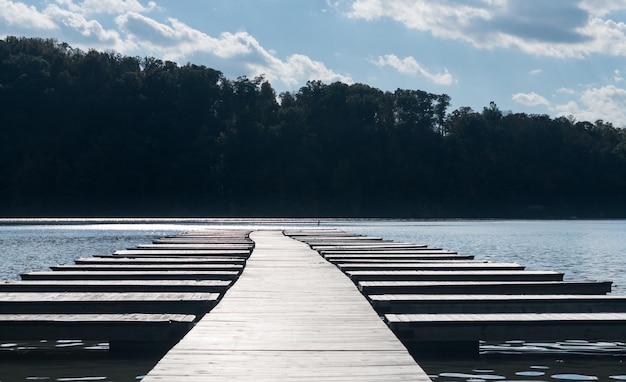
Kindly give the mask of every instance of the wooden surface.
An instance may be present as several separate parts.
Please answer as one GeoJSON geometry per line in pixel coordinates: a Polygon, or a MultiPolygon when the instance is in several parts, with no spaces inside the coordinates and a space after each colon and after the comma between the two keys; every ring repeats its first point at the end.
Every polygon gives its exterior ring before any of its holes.
{"type": "Polygon", "coordinates": [[[366,294],[408,294],[417,293],[440,294],[456,294],[460,293],[473,294],[578,294],[598,295],[610,293],[612,282],[580,281],[539,281],[535,282],[515,281],[459,281],[455,282],[451,281],[363,281],[358,283],[359,289],[366,294]]]}
{"type": "Polygon", "coordinates": [[[35,280],[31,281],[9,281],[0,283],[0,291],[7,292],[32,292],[36,291],[43,292],[62,292],[66,291],[83,292],[224,292],[233,282],[229,280],[35,280]]]}
{"type": "Polygon", "coordinates": [[[136,258],[110,255],[104,256],[81,258],[75,260],[75,264],[239,264],[243,265],[245,262],[245,258],[235,257],[199,257],[195,256],[175,257],[164,256],[152,257],[140,257],[136,258]]]}
{"type": "Polygon", "coordinates": [[[155,367],[143,380],[144,382],[165,381],[273,381],[431,381],[415,362],[347,277],[304,244],[283,236],[280,231],[256,231],[250,235],[257,244],[241,277],[212,312],[204,317],[155,367]]]}
{"type": "Polygon", "coordinates": [[[560,312],[575,313],[626,312],[626,296],[610,295],[508,295],[495,294],[493,295],[467,294],[446,295],[441,294],[389,294],[385,295],[369,295],[368,298],[379,313],[387,314],[392,313],[398,314],[417,313],[556,313],[560,312]]]}
{"type": "Polygon", "coordinates": [[[475,257],[473,255],[449,254],[434,253],[412,254],[404,254],[400,253],[396,254],[387,254],[374,252],[370,254],[328,254],[323,256],[328,260],[333,262],[346,261],[344,260],[356,259],[360,261],[369,260],[430,260],[434,261],[441,260],[471,260],[475,257]]]}
{"type": "Polygon", "coordinates": [[[132,264],[88,264],[66,265],[60,265],[49,267],[54,271],[231,271],[240,272],[243,268],[243,264],[199,264],[195,263],[179,264],[152,264],[136,262],[132,264]]]}
{"type": "Polygon", "coordinates": [[[24,273],[20,275],[23,280],[182,280],[186,279],[193,280],[232,280],[237,278],[240,272],[236,271],[48,271],[42,271],[40,272],[34,272],[24,273]]]}
{"type": "Polygon", "coordinates": [[[522,281],[561,281],[563,278],[563,273],[550,271],[519,271],[513,270],[509,271],[495,270],[441,270],[437,271],[411,270],[393,270],[389,271],[347,271],[346,273],[352,279],[356,281],[408,281],[412,280],[423,281],[522,281]]]}
{"type": "Polygon", "coordinates": [[[459,270],[523,270],[524,266],[514,263],[471,262],[467,261],[463,262],[453,260],[445,262],[410,262],[396,263],[392,262],[380,263],[347,263],[343,262],[335,264],[343,271],[370,270],[459,270]]]}
{"type": "Polygon", "coordinates": [[[134,249],[118,250],[114,252],[114,256],[125,257],[172,257],[181,256],[188,257],[192,256],[203,257],[209,257],[213,256],[218,257],[238,257],[247,258],[251,254],[249,250],[216,249],[172,248],[168,246],[159,246],[155,245],[148,249],[134,249]]]}
{"type": "MultiPolygon", "coordinates": [[[[332,248],[324,245],[324,241],[311,230],[300,232],[297,238],[321,250],[321,254],[349,275],[363,293],[368,296],[374,308],[383,315],[393,331],[414,354],[450,354],[459,351],[478,355],[480,341],[502,341],[514,339],[548,341],[574,339],[613,341],[626,341],[626,296],[605,296],[611,289],[611,282],[577,281],[563,282],[563,273],[548,271],[506,270],[488,269],[488,264],[471,261],[442,264],[454,259],[455,254],[449,253],[449,259],[440,259],[426,264],[420,263],[396,262],[415,255],[416,249],[409,255],[406,249],[374,248],[364,251],[359,245],[351,246],[346,239],[343,245],[332,248]],[[358,261],[375,259],[376,263],[359,264],[358,261]]],[[[435,255],[440,251],[424,248],[418,256],[435,255]]],[[[330,244],[342,240],[335,235],[327,239],[330,244]]]]}
{"type": "Polygon", "coordinates": [[[217,303],[221,295],[217,293],[179,292],[43,292],[0,292],[0,312],[4,314],[11,313],[34,313],[38,314],[49,313],[117,313],[174,313],[201,316],[212,309],[217,303]]]}

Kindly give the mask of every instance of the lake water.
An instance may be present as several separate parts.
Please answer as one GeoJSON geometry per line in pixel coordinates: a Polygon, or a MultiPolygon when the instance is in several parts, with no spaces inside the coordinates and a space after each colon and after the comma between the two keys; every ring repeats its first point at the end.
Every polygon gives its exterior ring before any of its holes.
{"type": "MultiPolygon", "coordinates": [[[[46,269],[51,265],[72,263],[75,258],[110,253],[116,250],[147,243],[156,238],[194,229],[221,227],[255,228],[333,227],[346,231],[400,241],[424,244],[474,255],[478,258],[502,262],[517,262],[532,270],[555,270],[565,272],[567,280],[610,280],[614,282],[613,294],[626,294],[626,220],[542,221],[516,220],[449,220],[443,221],[367,220],[201,219],[161,219],[157,220],[125,219],[92,220],[86,219],[0,220],[0,279],[18,279],[21,272],[46,269]]],[[[518,381],[598,380],[603,381],[626,380],[626,357],[623,344],[588,344],[577,342],[554,344],[527,344],[514,342],[495,346],[484,346],[485,353],[478,360],[419,360],[422,366],[435,381],[469,381],[473,382],[497,380],[518,381]],[[562,350],[573,348],[594,356],[573,356],[562,350]]],[[[0,382],[44,380],[57,381],[138,381],[157,361],[153,359],[121,360],[108,358],[99,344],[44,344],[55,350],[49,356],[38,358],[11,357],[30,344],[0,344],[0,382]],[[85,349],[77,353],[62,354],[70,347],[85,349]]]]}

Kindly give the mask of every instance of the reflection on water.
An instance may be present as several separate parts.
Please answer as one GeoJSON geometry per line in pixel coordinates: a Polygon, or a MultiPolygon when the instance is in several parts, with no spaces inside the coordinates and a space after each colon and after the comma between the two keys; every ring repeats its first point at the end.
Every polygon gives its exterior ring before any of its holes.
{"type": "Polygon", "coordinates": [[[158,362],[157,358],[147,356],[135,355],[131,358],[125,357],[113,357],[108,353],[109,343],[85,342],[78,340],[49,341],[34,342],[6,343],[0,345],[0,381],[5,382],[32,381],[100,381],[133,382],[141,380],[150,369],[158,362]]]}
{"type": "Polygon", "coordinates": [[[626,367],[621,358],[615,358],[595,357],[590,363],[584,362],[577,358],[566,357],[553,359],[542,357],[526,357],[521,360],[517,357],[513,358],[502,357],[487,357],[476,360],[462,360],[452,363],[448,361],[420,360],[420,364],[434,382],[468,382],[491,381],[531,381],[535,382],[546,381],[614,381],[626,380],[626,367]]]}

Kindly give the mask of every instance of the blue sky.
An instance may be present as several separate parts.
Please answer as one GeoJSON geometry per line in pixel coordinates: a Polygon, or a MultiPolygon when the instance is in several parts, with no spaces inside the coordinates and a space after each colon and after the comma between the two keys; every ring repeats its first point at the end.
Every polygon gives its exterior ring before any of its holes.
{"type": "Polygon", "coordinates": [[[152,56],[184,64],[189,62],[218,69],[228,77],[265,75],[277,92],[296,91],[310,80],[367,84],[383,90],[418,89],[438,94],[445,93],[452,97],[452,109],[467,105],[479,112],[493,100],[503,110],[559,116],[572,116],[578,120],[605,120],[622,128],[626,125],[626,0],[152,0],[0,0],[0,37],[10,35],[53,38],[81,49],[111,50],[130,56],[152,56]]]}

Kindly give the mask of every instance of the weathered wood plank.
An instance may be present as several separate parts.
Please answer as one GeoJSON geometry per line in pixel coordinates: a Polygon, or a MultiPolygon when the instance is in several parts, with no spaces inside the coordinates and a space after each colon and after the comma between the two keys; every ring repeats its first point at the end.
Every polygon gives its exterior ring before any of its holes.
{"type": "Polygon", "coordinates": [[[49,271],[42,271],[40,272],[34,272],[24,273],[20,275],[23,280],[186,280],[233,280],[237,278],[240,273],[236,271],[49,271]]]}
{"type": "Polygon", "coordinates": [[[626,312],[626,296],[603,295],[475,295],[459,294],[455,295],[403,294],[391,294],[387,295],[368,295],[373,307],[380,313],[387,314],[434,313],[561,313],[569,312],[574,313],[626,312]]]}
{"type": "Polygon", "coordinates": [[[66,314],[103,313],[172,313],[197,315],[203,315],[216,305],[220,297],[220,293],[142,292],[99,292],[0,292],[0,311],[4,314],[31,313],[62,313],[66,314]]]}
{"type": "Polygon", "coordinates": [[[469,262],[462,262],[458,261],[454,262],[451,261],[447,262],[438,262],[388,263],[347,263],[343,262],[335,264],[344,272],[350,271],[365,270],[391,271],[394,270],[464,270],[524,270],[524,266],[514,263],[469,262]]]}
{"type": "Polygon", "coordinates": [[[75,264],[239,264],[241,265],[245,264],[245,259],[237,257],[168,257],[164,256],[156,257],[141,257],[137,258],[129,257],[124,257],[108,255],[96,256],[98,257],[80,258],[75,260],[75,264]]]}
{"type": "Polygon", "coordinates": [[[183,249],[192,250],[197,250],[232,251],[247,251],[251,249],[249,245],[241,244],[230,244],[226,243],[222,244],[213,244],[191,243],[170,243],[168,244],[142,244],[138,245],[135,249],[169,250],[179,250],[183,249]]]}
{"type": "Polygon", "coordinates": [[[355,245],[347,244],[327,245],[323,244],[311,246],[315,249],[319,251],[340,250],[349,250],[372,251],[378,251],[386,249],[390,250],[395,249],[419,250],[420,248],[424,248],[423,245],[406,243],[390,242],[384,242],[380,243],[376,243],[354,244],[355,245]]]}
{"type": "Polygon", "coordinates": [[[178,236],[176,237],[172,237],[153,240],[152,243],[160,245],[187,244],[210,245],[219,248],[252,249],[254,245],[250,240],[240,239],[230,239],[226,240],[222,238],[198,237],[190,237],[178,236]]]}
{"type": "Polygon", "coordinates": [[[154,247],[151,249],[134,249],[118,250],[114,252],[114,256],[125,257],[175,257],[179,256],[190,257],[232,257],[247,258],[250,254],[250,250],[241,250],[237,249],[233,250],[227,249],[219,250],[221,249],[183,248],[164,248],[154,247]]]}
{"type": "Polygon", "coordinates": [[[608,281],[573,281],[551,282],[517,282],[497,281],[465,282],[459,281],[455,282],[447,281],[363,281],[358,283],[359,289],[365,294],[415,294],[419,293],[436,294],[521,294],[573,294],[602,295],[610,292],[612,283],[608,281]]]}
{"type": "Polygon", "coordinates": [[[357,260],[361,261],[372,260],[410,260],[408,261],[425,260],[438,261],[445,260],[470,260],[474,259],[474,255],[448,254],[431,253],[421,254],[381,254],[373,253],[371,254],[340,254],[324,255],[323,257],[329,261],[334,262],[343,262],[347,260],[357,260]]]}
{"type": "Polygon", "coordinates": [[[223,293],[231,286],[232,280],[38,280],[31,281],[7,281],[0,284],[0,291],[7,292],[62,292],[66,291],[79,292],[208,292],[223,293]]]}
{"type": "Polygon", "coordinates": [[[231,271],[240,272],[243,268],[243,264],[155,264],[135,263],[133,264],[89,264],[61,265],[51,266],[50,269],[54,271],[231,271]]]}
{"type": "Polygon", "coordinates": [[[417,247],[419,248],[404,249],[400,248],[400,249],[373,248],[369,250],[357,249],[339,249],[335,250],[329,249],[322,249],[317,251],[323,255],[339,255],[343,254],[348,255],[357,255],[380,254],[391,254],[389,255],[398,254],[456,254],[459,252],[424,246],[417,247]]]}
{"type": "Polygon", "coordinates": [[[347,271],[346,273],[352,280],[359,281],[408,281],[412,280],[421,281],[561,281],[564,275],[560,272],[550,271],[525,271],[474,270],[470,271],[460,270],[425,271],[415,270],[400,270],[396,271],[347,271]]]}

